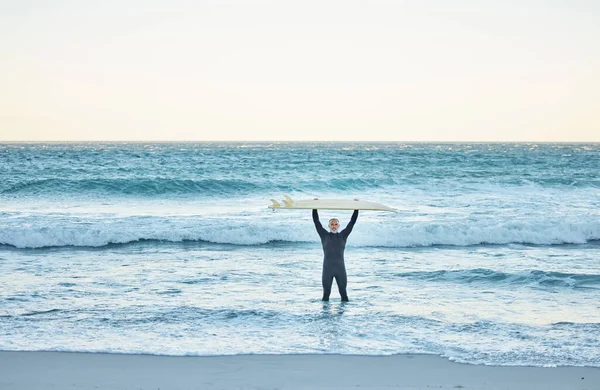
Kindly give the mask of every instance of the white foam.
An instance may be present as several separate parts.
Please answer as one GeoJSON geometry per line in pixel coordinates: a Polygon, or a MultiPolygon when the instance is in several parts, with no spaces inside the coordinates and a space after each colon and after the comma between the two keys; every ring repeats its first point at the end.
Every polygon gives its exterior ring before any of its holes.
{"type": "MultiPolygon", "coordinates": [[[[0,229],[0,243],[20,248],[35,248],[65,246],[88,247],[100,247],[109,244],[128,243],[143,240],[153,240],[179,242],[187,240],[239,245],[260,245],[275,241],[298,242],[319,242],[312,221],[306,217],[300,220],[286,219],[274,219],[268,215],[260,217],[204,218],[199,216],[191,217],[160,217],[96,218],[86,219],[82,217],[54,218],[25,217],[8,220],[0,229]]],[[[484,244],[505,244],[516,243],[540,245],[567,244],[581,244],[600,239],[600,221],[588,217],[562,219],[552,218],[525,218],[515,221],[481,219],[477,221],[469,220],[394,222],[383,223],[377,220],[359,220],[348,242],[349,246],[395,247],[424,247],[438,245],[465,246],[484,244]]]]}

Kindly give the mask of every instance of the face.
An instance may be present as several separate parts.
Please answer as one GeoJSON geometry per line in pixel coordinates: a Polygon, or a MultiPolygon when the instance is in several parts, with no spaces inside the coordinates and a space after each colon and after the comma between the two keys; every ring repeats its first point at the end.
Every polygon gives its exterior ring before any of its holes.
{"type": "Polygon", "coordinates": [[[331,219],[329,222],[329,228],[331,232],[336,233],[339,227],[339,221],[336,219],[331,219]]]}

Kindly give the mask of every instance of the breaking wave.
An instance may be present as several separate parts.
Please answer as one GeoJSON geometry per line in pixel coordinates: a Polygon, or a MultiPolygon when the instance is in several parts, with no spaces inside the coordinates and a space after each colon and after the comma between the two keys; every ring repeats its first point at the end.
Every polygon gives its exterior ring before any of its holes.
{"type": "MultiPolygon", "coordinates": [[[[281,221],[273,222],[262,217],[251,220],[227,219],[172,218],[160,217],[130,217],[126,218],[81,221],[46,218],[42,221],[28,222],[16,220],[11,224],[0,227],[0,243],[18,248],[71,247],[101,247],[113,244],[124,244],[143,241],[168,242],[193,241],[244,246],[263,245],[273,243],[310,243],[319,241],[310,220],[298,222],[281,221]]],[[[440,223],[430,223],[422,222],[410,224],[403,222],[384,224],[371,221],[363,221],[355,227],[353,234],[348,242],[348,246],[400,248],[440,246],[459,246],[523,244],[541,245],[584,244],[600,240],[600,221],[556,221],[550,219],[542,222],[536,221],[510,222],[490,224],[486,222],[440,223]]]]}

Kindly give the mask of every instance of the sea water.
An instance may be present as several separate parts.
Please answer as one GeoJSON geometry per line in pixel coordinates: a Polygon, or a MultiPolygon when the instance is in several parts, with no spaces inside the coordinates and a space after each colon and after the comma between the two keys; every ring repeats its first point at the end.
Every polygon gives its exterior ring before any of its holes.
{"type": "MultiPolygon", "coordinates": [[[[472,364],[555,366],[600,366],[600,144],[432,144],[380,143],[157,143],[15,144],[0,144],[0,351],[80,351],[184,355],[332,353],[382,355],[412,353],[433,354],[472,364]],[[269,210],[270,198],[280,200],[285,194],[297,199],[338,198],[376,201],[398,209],[398,213],[362,211],[346,246],[349,303],[341,303],[334,283],[331,302],[321,302],[322,249],[309,210],[269,210]]],[[[320,211],[321,222],[337,216],[344,228],[352,211],[320,211]]]]}

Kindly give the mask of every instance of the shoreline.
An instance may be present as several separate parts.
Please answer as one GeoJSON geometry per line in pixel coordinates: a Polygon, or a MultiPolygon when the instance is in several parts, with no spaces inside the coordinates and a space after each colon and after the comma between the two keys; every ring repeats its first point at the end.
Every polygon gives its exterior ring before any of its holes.
{"type": "Polygon", "coordinates": [[[440,356],[420,354],[391,355],[387,356],[324,354],[179,356],[108,353],[0,351],[0,387],[4,390],[46,389],[51,388],[98,389],[340,389],[428,389],[466,389],[591,390],[600,388],[600,367],[583,367],[567,366],[553,367],[476,365],[454,362],[440,356]]]}

